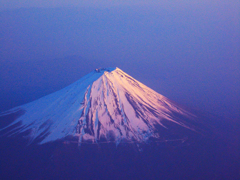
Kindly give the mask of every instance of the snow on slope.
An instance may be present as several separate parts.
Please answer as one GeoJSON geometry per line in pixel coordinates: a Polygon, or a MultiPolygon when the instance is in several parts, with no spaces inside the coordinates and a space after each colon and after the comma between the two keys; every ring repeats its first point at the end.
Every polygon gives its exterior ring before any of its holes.
{"type": "Polygon", "coordinates": [[[159,94],[136,80],[118,68],[100,68],[90,73],[74,83],[63,89],[32,102],[10,110],[1,114],[0,117],[17,111],[20,109],[25,111],[25,113],[4,129],[11,127],[15,124],[21,122],[20,127],[12,128],[8,135],[18,134],[27,131],[31,132],[29,135],[32,140],[42,137],[40,144],[53,141],[67,137],[73,137],[77,138],[79,144],[86,141],[93,143],[97,143],[100,141],[113,141],[118,145],[121,141],[138,142],[145,142],[151,137],[156,138],[160,138],[159,125],[164,128],[170,128],[163,124],[168,121],[187,129],[195,131],[194,126],[190,123],[181,118],[177,118],[176,114],[191,120],[193,115],[179,107],[165,97],[159,94]]]}

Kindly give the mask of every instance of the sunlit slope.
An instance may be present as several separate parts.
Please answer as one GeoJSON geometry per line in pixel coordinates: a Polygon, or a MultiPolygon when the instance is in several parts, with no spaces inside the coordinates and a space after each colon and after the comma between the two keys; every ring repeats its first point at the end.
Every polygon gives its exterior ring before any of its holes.
{"type": "Polygon", "coordinates": [[[10,136],[20,134],[24,132],[28,132],[28,136],[30,140],[41,139],[39,143],[44,143],[66,138],[72,138],[80,144],[84,142],[92,143],[109,142],[114,142],[118,144],[121,142],[146,142],[150,139],[159,140],[165,137],[168,131],[172,133],[177,128],[183,129],[194,132],[199,133],[200,129],[197,125],[198,123],[194,115],[180,107],[173,102],[139,82],[118,68],[104,68],[97,69],[65,88],[35,101],[15,108],[1,114],[0,116],[4,116],[22,110],[24,113],[9,125],[1,130],[10,136]]]}

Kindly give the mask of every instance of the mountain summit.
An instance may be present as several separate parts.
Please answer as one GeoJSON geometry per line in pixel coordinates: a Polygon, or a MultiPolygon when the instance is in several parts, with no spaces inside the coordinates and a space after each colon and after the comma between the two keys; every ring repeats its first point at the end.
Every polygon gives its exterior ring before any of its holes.
{"type": "Polygon", "coordinates": [[[200,131],[196,117],[191,113],[185,110],[178,105],[133,78],[118,68],[99,68],[88,74],[72,84],[63,89],[32,102],[12,109],[4,113],[0,114],[1,117],[16,113],[21,114],[16,117],[14,121],[1,130],[10,136],[27,132],[30,141],[37,140],[40,144],[63,139],[71,139],[79,144],[84,143],[90,143],[113,142],[117,144],[121,142],[133,142],[142,143],[151,140],[161,140],[170,137],[183,137],[186,132],[200,133],[200,131]]]}

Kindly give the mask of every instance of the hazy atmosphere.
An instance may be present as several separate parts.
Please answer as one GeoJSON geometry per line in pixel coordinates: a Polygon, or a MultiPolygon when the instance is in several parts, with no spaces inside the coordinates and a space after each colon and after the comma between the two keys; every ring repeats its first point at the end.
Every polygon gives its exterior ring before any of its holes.
{"type": "Polygon", "coordinates": [[[102,0],[0,0],[0,179],[16,179],[21,180],[32,179],[121,179],[206,180],[240,180],[240,175],[240,56],[240,0],[165,0],[161,1],[153,0],[102,0]]]}
{"type": "Polygon", "coordinates": [[[178,1],[100,1],[46,1],[35,0],[31,1],[4,1],[0,0],[0,90],[0,112],[5,110],[32,101],[62,88],[72,83],[96,68],[101,67],[118,67],[141,82],[163,95],[175,101],[188,107],[206,111],[235,120],[239,119],[240,100],[239,96],[240,90],[240,50],[240,20],[239,1],[230,0],[216,1],[190,1],[186,0],[178,1]]]}

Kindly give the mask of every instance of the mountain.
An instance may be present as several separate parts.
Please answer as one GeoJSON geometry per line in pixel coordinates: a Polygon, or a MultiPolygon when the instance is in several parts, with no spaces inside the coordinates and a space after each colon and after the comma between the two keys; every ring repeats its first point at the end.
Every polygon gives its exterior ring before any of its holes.
{"type": "Polygon", "coordinates": [[[98,143],[113,142],[117,145],[122,142],[125,143],[147,143],[151,141],[158,142],[179,140],[184,141],[189,137],[189,133],[193,135],[204,135],[208,129],[198,117],[167,98],[151,89],[133,78],[118,68],[99,68],[88,74],[72,84],[63,89],[34,101],[7,111],[0,114],[1,118],[7,117],[13,121],[1,129],[1,134],[12,136],[20,135],[29,139],[30,144],[32,141],[42,144],[58,140],[63,140],[67,143],[71,142],[80,144],[85,143],[98,143]]]}
{"type": "Polygon", "coordinates": [[[201,112],[194,110],[189,110],[161,95],[139,82],[118,68],[102,68],[97,69],[65,88],[35,101],[9,110],[0,114],[0,175],[1,179],[120,179],[173,179],[228,179],[239,180],[240,175],[239,148],[239,126],[232,126],[230,121],[205,112],[201,112]]]}

